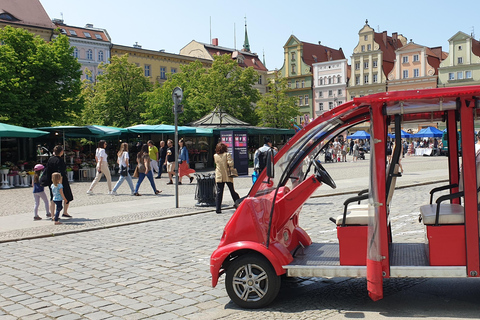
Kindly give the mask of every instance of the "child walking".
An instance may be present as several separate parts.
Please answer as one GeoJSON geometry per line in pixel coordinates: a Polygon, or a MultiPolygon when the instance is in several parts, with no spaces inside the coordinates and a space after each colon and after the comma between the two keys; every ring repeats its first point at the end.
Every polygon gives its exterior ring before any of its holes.
{"type": "Polygon", "coordinates": [[[58,172],[56,172],[52,174],[52,183],[51,188],[53,196],[53,202],[54,202],[56,206],[56,210],[54,218],[54,224],[57,225],[62,224],[59,220],[60,211],[63,209],[62,201],[68,202],[64,195],[63,191],[62,178],[61,174],[58,172]]]}
{"type": "Polygon", "coordinates": [[[32,183],[33,189],[33,193],[35,202],[34,209],[34,220],[42,220],[42,219],[38,214],[38,208],[40,203],[40,199],[43,200],[44,204],[45,204],[46,214],[47,218],[51,217],[51,215],[49,211],[49,202],[47,197],[44,191],[44,187],[40,185],[40,174],[44,168],[45,167],[41,164],[37,164],[34,168],[34,172],[35,172],[32,183]]]}

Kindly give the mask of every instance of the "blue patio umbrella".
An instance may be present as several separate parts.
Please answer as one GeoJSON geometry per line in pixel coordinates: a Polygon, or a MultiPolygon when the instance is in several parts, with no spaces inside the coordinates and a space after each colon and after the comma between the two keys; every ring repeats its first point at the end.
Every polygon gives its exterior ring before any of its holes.
{"type": "MultiPolygon", "coordinates": [[[[412,136],[412,134],[408,133],[403,130],[401,130],[401,138],[411,138],[412,136]]],[[[389,134],[387,135],[391,138],[395,138],[395,134],[389,134]]]]}
{"type": "Polygon", "coordinates": [[[358,131],[353,134],[348,136],[347,135],[347,139],[370,139],[370,134],[369,134],[365,131],[358,131]]]}
{"type": "Polygon", "coordinates": [[[442,131],[436,128],[432,127],[428,127],[421,130],[415,134],[414,133],[413,138],[431,137],[435,137],[437,138],[442,137],[443,133],[442,131]]]}

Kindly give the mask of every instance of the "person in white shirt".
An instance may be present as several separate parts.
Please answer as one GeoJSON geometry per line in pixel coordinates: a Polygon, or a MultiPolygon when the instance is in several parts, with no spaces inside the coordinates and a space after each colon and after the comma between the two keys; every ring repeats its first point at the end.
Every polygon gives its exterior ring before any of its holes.
{"type": "Polygon", "coordinates": [[[133,182],[132,178],[129,173],[129,160],[128,143],[122,143],[119,151],[117,154],[118,158],[117,161],[119,165],[119,172],[120,176],[119,179],[115,185],[111,194],[113,195],[117,195],[117,191],[125,179],[129,186],[131,191],[131,195],[134,195],[134,189],[133,182]]]}
{"type": "Polygon", "coordinates": [[[104,174],[107,180],[108,187],[109,191],[108,194],[112,194],[111,177],[109,167],[108,169],[107,155],[105,151],[107,144],[105,140],[100,140],[97,147],[96,152],[95,159],[97,164],[96,167],[97,172],[96,176],[86,194],[93,194],[93,190],[96,185],[100,180],[104,174]]]}

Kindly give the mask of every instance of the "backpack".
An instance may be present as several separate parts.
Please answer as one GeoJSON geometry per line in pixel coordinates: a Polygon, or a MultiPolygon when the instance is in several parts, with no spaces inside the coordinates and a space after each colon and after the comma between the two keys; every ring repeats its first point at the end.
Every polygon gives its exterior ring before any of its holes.
{"type": "Polygon", "coordinates": [[[39,176],[39,182],[41,186],[45,187],[49,187],[49,184],[47,171],[47,167],[45,167],[42,171],[39,176]]]}
{"type": "Polygon", "coordinates": [[[268,153],[267,151],[262,151],[264,152],[259,152],[258,156],[259,162],[259,172],[262,172],[265,167],[266,167],[267,163],[268,153]]]}

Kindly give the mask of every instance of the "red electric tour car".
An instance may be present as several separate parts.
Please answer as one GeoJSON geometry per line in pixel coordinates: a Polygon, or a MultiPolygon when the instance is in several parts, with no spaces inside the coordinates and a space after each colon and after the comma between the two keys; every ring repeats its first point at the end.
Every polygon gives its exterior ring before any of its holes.
{"type": "MultiPolygon", "coordinates": [[[[479,224],[477,188],[475,151],[474,124],[479,108],[480,86],[470,86],[380,93],[355,99],[321,115],[300,131],[274,156],[270,153],[266,169],[262,172],[247,196],[241,203],[225,227],[219,246],[213,253],[210,260],[212,285],[216,286],[221,275],[226,274],[226,289],[232,301],[243,308],[260,308],[272,302],[278,294],[282,275],[289,277],[366,277],[369,297],[374,300],[383,299],[383,279],[397,277],[479,277],[479,224]],[[425,197],[425,204],[419,208],[421,222],[425,225],[426,243],[395,243],[392,239],[389,215],[396,179],[401,176],[398,167],[401,149],[394,150],[390,164],[386,161],[387,127],[394,127],[397,146],[400,142],[402,123],[446,122],[448,144],[449,184],[432,190],[425,197]],[[336,184],[319,161],[322,147],[342,132],[366,120],[370,122],[371,143],[370,180],[367,193],[349,199],[336,215],[338,243],[314,243],[299,224],[299,215],[303,205],[319,186],[336,188],[336,184]],[[435,198],[435,192],[449,190],[448,194],[435,198]],[[456,143],[458,130],[462,131],[461,140],[456,143]],[[459,161],[459,142],[462,146],[462,159],[459,161]],[[461,172],[473,172],[462,177],[461,172]],[[368,203],[357,203],[364,198],[368,203]]],[[[329,212],[324,215],[327,220],[333,214],[329,212]]]]}

